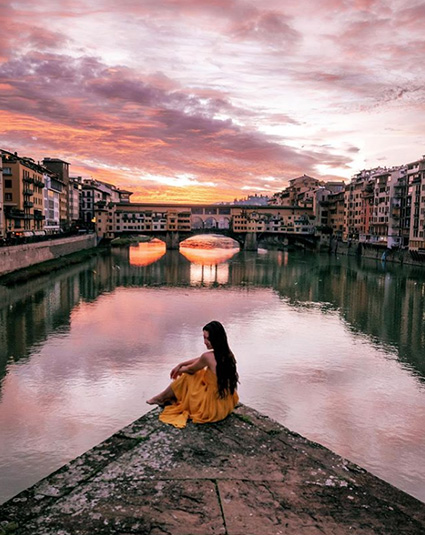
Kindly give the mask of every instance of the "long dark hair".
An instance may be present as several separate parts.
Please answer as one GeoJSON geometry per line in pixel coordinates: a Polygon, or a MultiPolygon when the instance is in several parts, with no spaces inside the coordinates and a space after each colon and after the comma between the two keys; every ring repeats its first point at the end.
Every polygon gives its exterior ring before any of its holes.
{"type": "Polygon", "coordinates": [[[229,394],[234,394],[239,378],[237,371],[235,358],[228,344],[227,336],[223,325],[217,321],[212,321],[203,327],[204,331],[208,332],[209,336],[209,340],[213,349],[216,362],[216,371],[218,387],[218,394],[220,398],[224,398],[229,394]]]}

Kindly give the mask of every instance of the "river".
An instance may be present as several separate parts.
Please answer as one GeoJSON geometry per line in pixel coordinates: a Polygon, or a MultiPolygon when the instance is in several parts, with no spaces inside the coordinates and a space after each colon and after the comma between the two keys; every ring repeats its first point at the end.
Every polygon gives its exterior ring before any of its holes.
{"type": "Polygon", "coordinates": [[[12,288],[0,287],[0,502],[5,501],[151,409],[144,401],[166,386],[169,372],[176,362],[197,356],[204,350],[201,327],[213,318],[223,322],[238,363],[240,400],[310,439],[320,443],[425,502],[425,270],[343,256],[281,251],[240,252],[234,249],[167,251],[159,244],[142,244],[138,246],[117,248],[106,255],[12,288]]]}

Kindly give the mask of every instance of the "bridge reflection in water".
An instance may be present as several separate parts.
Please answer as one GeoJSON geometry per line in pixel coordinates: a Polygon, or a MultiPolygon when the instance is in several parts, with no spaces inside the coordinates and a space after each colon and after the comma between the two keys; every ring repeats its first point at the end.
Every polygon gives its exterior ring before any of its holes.
{"type": "MultiPolygon", "coordinates": [[[[190,284],[202,284],[206,285],[221,284],[226,284],[229,279],[229,266],[226,262],[241,250],[236,240],[218,235],[200,235],[190,238],[181,243],[179,250],[182,256],[190,262],[190,284]]],[[[166,252],[166,244],[160,240],[155,238],[148,242],[143,242],[129,247],[129,265],[137,267],[148,266],[158,261],[166,252]]]]}
{"type": "Polygon", "coordinates": [[[188,239],[181,243],[180,248],[180,252],[185,258],[191,262],[190,269],[190,284],[197,284],[212,285],[215,284],[226,284],[229,279],[229,266],[227,262],[240,250],[237,242],[233,239],[215,235],[200,235],[188,239]]]}
{"type": "Polygon", "coordinates": [[[154,263],[160,259],[166,252],[166,245],[162,240],[154,239],[149,242],[143,242],[129,247],[129,261],[130,265],[135,266],[147,266],[154,263]]]}

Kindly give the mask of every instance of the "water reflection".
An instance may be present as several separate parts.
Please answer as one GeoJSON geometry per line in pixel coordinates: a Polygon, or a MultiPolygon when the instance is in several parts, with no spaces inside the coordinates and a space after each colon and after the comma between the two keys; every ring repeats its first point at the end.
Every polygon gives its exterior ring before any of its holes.
{"type": "Polygon", "coordinates": [[[180,253],[188,260],[194,264],[205,266],[212,266],[220,264],[225,262],[231,258],[237,253],[239,252],[239,248],[225,249],[193,249],[184,247],[180,247],[180,253]]]}
{"type": "Polygon", "coordinates": [[[303,434],[321,442],[424,500],[425,469],[420,467],[425,448],[425,395],[423,383],[425,376],[425,271],[405,266],[381,265],[361,259],[272,251],[261,254],[236,251],[224,259],[193,250],[192,260],[182,251],[167,251],[150,263],[150,248],[136,252],[124,247],[55,275],[12,288],[0,287],[0,429],[0,476],[9,486],[0,490],[0,497],[9,497],[96,443],[147,410],[143,399],[160,388],[175,355],[192,356],[201,346],[199,327],[214,317],[224,321],[240,364],[242,400],[303,434]]]}
{"type": "MultiPolygon", "coordinates": [[[[201,282],[215,282],[220,285],[240,287],[258,286],[271,288],[295,307],[308,307],[316,303],[322,311],[335,310],[343,317],[350,329],[367,334],[376,343],[396,348],[398,357],[416,370],[421,380],[425,377],[425,357],[422,350],[425,345],[425,274],[421,269],[391,266],[384,272],[377,271],[375,262],[369,261],[359,262],[353,258],[293,254],[271,251],[264,255],[229,250],[226,255],[232,253],[221,272],[220,264],[212,261],[213,256],[198,263],[189,262],[190,255],[169,251],[154,262],[136,266],[129,261],[129,248],[114,248],[110,255],[88,261],[54,278],[38,279],[13,288],[0,287],[0,340],[1,348],[0,365],[5,371],[7,358],[18,359],[28,356],[32,346],[41,342],[58,329],[66,331],[69,327],[71,310],[81,301],[94,301],[102,294],[123,286],[188,286],[201,282]],[[213,269],[209,272],[199,268],[210,265],[213,269]]],[[[201,260],[204,252],[194,251],[194,258],[201,260]]],[[[221,250],[215,258],[221,259],[221,250]]]]}
{"type": "Polygon", "coordinates": [[[207,285],[225,284],[228,282],[229,274],[229,268],[228,264],[201,264],[193,263],[190,268],[190,281],[191,285],[207,285]]]}
{"type": "Polygon", "coordinates": [[[164,242],[158,239],[154,239],[148,242],[139,243],[138,245],[133,245],[129,247],[129,261],[130,265],[137,266],[146,266],[151,264],[157,261],[165,254],[166,250],[166,246],[164,242]]]}
{"type": "MultiPolygon", "coordinates": [[[[423,351],[425,344],[425,273],[419,268],[388,266],[386,271],[377,271],[375,262],[358,260],[351,257],[316,256],[305,254],[270,251],[265,255],[228,250],[232,257],[222,266],[206,259],[201,263],[192,263],[183,252],[169,251],[154,262],[135,266],[129,262],[129,248],[114,248],[109,256],[92,259],[54,278],[41,278],[13,288],[0,287],[0,365],[4,371],[8,357],[15,360],[28,356],[33,345],[41,342],[58,329],[66,331],[69,327],[71,310],[81,301],[95,301],[102,293],[114,291],[117,287],[144,286],[189,286],[200,282],[239,287],[270,287],[295,307],[309,307],[316,303],[322,311],[337,310],[352,331],[368,334],[372,342],[397,349],[397,357],[416,370],[421,381],[425,376],[425,357],[423,351]],[[212,265],[211,271],[199,268],[212,265]]],[[[200,260],[204,252],[194,250],[194,255],[200,260]]]]}
{"type": "Polygon", "coordinates": [[[239,243],[232,238],[221,235],[215,234],[202,234],[193,236],[183,241],[180,245],[180,249],[199,249],[204,251],[209,250],[213,253],[217,253],[223,249],[234,249],[239,250],[239,243]]]}
{"type": "Polygon", "coordinates": [[[229,279],[229,264],[226,262],[231,259],[235,254],[239,253],[239,247],[225,248],[193,248],[186,243],[180,247],[180,253],[191,263],[190,268],[190,281],[191,285],[203,284],[201,285],[227,284],[229,279]]]}

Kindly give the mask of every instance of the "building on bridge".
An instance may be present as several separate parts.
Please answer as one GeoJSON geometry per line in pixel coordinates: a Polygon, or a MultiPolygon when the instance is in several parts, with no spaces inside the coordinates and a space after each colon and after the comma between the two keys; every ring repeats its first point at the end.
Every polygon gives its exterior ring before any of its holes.
{"type": "Polygon", "coordinates": [[[192,234],[207,231],[227,232],[237,235],[244,235],[241,241],[245,240],[246,235],[257,236],[265,235],[310,236],[314,233],[314,216],[311,208],[282,206],[240,206],[216,204],[200,205],[161,204],[141,203],[123,203],[99,202],[96,206],[95,214],[96,224],[96,232],[100,238],[112,239],[122,234],[142,234],[162,236],[180,235],[182,240],[192,234]]]}

